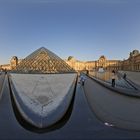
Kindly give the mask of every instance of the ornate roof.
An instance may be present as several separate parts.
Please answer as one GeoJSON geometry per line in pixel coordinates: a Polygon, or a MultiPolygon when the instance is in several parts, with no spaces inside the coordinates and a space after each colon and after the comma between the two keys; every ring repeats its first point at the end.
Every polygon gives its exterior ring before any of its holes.
{"type": "Polygon", "coordinates": [[[47,49],[43,47],[42,47],[38,49],[32,53],[24,59],[18,64],[16,68],[16,72],[25,73],[68,73],[75,72],[67,63],[55,54],[47,49]]]}
{"type": "Polygon", "coordinates": [[[101,62],[106,61],[106,58],[103,54],[99,59],[98,61],[103,61],[101,62]]]}
{"type": "Polygon", "coordinates": [[[101,59],[105,59],[107,58],[103,55],[99,58],[101,59]]]}
{"type": "Polygon", "coordinates": [[[132,57],[136,56],[140,54],[138,50],[132,50],[134,51],[130,52],[130,57],[132,57]]]}
{"type": "Polygon", "coordinates": [[[73,56],[69,56],[68,59],[68,61],[76,61],[76,60],[73,56]]]}

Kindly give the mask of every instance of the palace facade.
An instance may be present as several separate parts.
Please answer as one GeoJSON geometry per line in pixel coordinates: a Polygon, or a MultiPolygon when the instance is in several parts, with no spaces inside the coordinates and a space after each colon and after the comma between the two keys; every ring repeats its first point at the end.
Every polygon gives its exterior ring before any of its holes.
{"type": "Polygon", "coordinates": [[[125,60],[108,60],[103,54],[98,60],[94,61],[88,61],[84,62],[76,60],[74,57],[70,56],[66,61],[68,64],[76,70],[78,71],[87,70],[91,71],[92,70],[98,70],[99,68],[103,68],[105,70],[116,70],[133,71],[140,71],[140,52],[137,50],[133,50],[131,53],[130,51],[129,58],[125,60]]]}
{"type": "Polygon", "coordinates": [[[120,68],[121,61],[119,60],[107,60],[107,58],[103,55],[96,61],[87,61],[85,62],[79,61],[72,57],[69,57],[68,60],[66,60],[67,63],[77,71],[87,70],[91,71],[94,70],[98,70],[99,68],[103,68],[105,70],[113,70],[111,69],[119,70],[120,68]]]}
{"type": "Polygon", "coordinates": [[[126,60],[122,61],[122,66],[121,64],[122,67],[121,68],[122,70],[133,71],[140,71],[140,52],[137,50],[133,50],[135,51],[130,52],[129,58],[126,60]]]}
{"type": "MultiPolygon", "coordinates": [[[[103,54],[98,60],[94,61],[80,61],[75,59],[74,57],[70,56],[65,61],[67,64],[77,71],[81,71],[86,70],[90,71],[94,70],[98,70],[99,68],[103,68],[105,70],[118,70],[135,71],[140,71],[140,52],[138,50],[134,50],[129,54],[129,58],[125,60],[108,60],[103,54]]],[[[10,64],[0,65],[0,69],[12,70],[16,68],[17,66],[23,60],[18,60],[18,58],[17,56],[13,56],[10,61],[10,64]]]]}

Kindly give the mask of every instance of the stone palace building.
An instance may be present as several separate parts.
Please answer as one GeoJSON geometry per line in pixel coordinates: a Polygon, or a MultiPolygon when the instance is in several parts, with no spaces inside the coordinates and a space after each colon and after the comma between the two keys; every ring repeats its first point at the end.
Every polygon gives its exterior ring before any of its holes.
{"type": "MultiPolygon", "coordinates": [[[[105,70],[118,70],[135,71],[140,71],[140,52],[137,50],[132,50],[134,51],[130,52],[129,58],[128,58],[125,60],[108,60],[103,54],[98,60],[92,61],[85,61],[85,62],[77,60],[74,57],[70,56],[64,61],[75,70],[78,71],[89,70],[87,71],[98,70],[99,68],[103,68],[105,70]]],[[[18,60],[18,58],[17,56],[13,56],[10,61],[10,64],[0,65],[0,69],[12,70],[16,68],[24,59],[18,60]]]]}
{"type": "Polygon", "coordinates": [[[98,70],[99,68],[103,68],[105,70],[117,70],[134,71],[140,71],[140,52],[137,50],[132,50],[134,51],[130,52],[129,58],[125,60],[108,60],[103,54],[98,60],[94,61],[88,61],[84,62],[76,60],[75,58],[71,56],[66,60],[65,61],[73,68],[78,71],[87,70],[98,70]]]}

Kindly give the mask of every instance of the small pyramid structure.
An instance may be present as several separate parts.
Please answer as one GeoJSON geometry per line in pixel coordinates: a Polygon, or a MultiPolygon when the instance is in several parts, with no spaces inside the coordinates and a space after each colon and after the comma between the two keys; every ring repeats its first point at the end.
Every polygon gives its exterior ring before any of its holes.
{"type": "Polygon", "coordinates": [[[72,68],[63,60],[55,54],[44,47],[42,47],[38,49],[32,53],[24,59],[17,65],[16,70],[15,72],[24,73],[72,73],[76,71],[72,68]]]}

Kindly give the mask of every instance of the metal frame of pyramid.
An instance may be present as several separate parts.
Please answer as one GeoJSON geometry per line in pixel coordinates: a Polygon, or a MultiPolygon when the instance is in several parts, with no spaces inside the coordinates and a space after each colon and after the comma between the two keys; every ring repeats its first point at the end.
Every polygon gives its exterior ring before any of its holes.
{"type": "Polygon", "coordinates": [[[72,68],[63,60],[55,54],[44,47],[42,47],[38,49],[32,53],[20,62],[17,66],[15,71],[13,72],[22,73],[51,73],[49,74],[54,73],[75,73],[76,71],[72,68]]]}

